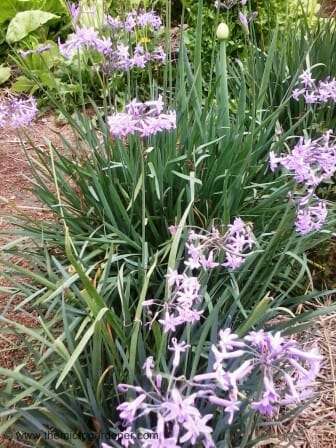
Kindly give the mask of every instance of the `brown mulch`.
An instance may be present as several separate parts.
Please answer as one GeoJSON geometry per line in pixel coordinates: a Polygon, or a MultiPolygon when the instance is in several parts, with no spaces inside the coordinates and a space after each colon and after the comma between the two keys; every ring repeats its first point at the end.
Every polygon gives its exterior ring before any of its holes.
{"type": "MultiPolygon", "coordinates": [[[[310,405],[306,407],[302,413],[293,418],[293,417],[279,425],[272,428],[270,436],[263,442],[255,446],[259,447],[276,448],[280,447],[285,448],[336,448],[336,315],[331,315],[317,319],[309,330],[303,332],[300,337],[300,341],[304,347],[308,350],[313,346],[317,345],[323,358],[322,368],[317,378],[315,386],[316,396],[310,405]]],[[[315,305],[318,307],[329,305],[326,303],[315,305]]]]}

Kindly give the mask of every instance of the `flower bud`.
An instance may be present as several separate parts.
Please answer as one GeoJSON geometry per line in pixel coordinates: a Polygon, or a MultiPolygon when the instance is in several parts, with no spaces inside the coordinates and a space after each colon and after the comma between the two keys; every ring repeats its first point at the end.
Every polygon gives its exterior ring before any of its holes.
{"type": "Polygon", "coordinates": [[[218,26],[216,34],[218,39],[221,40],[227,40],[229,36],[229,29],[226,23],[222,22],[218,25],[218,26]]]}

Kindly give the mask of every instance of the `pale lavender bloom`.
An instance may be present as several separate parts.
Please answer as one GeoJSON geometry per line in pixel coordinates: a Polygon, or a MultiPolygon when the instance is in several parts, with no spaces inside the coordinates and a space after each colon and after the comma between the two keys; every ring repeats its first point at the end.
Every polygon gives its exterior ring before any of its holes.
{"type": "Polygon", "coordinates": [[[110,54],[112,47],[112,43],[110,38],[101,38],[98,33],[94,28],[76,27],[74,34],[70,35],[67,40],[64,44],[59,43],[59,48],[60,52],[65,58],[69,59],[73,57],[79,50],[86,49],[90,49],[95,50],[105,55],[110,54]]]}
{"type": "Polygon", "coordinates": [[[120,411],[120,418],[125,421],[129,423],[132,423],[138,411],[142,404],[146,399],[146,394],[142,394],[131,402],[125,402],[120,404],[117,408],[118,411],[120,411]]]}
{"type": "Polygon", "coordinates": [[[188,266],[191,270],[200,268],[201,266],[200,259],[201,261],[202,252],[201,248],[202,247],[187,243],[186,245],[189,257],[189,258],[184,262],[186,266],[188,266]]]}
{"type": "Polygon", "coordinates": [[[137,121],[133,119],[129,114],[125,113],[118,113],[108,117],[108,124],[111,135],[117,138],[124,138],[135,133],[136,129],[137,121]]]}
{"type": "Polygon", "coordinates": [[[265,330],[260,330],[258,331],[253,331],[248,334],[244,339],[251,343],[252,346],[255,346],[259,348],[260,350],[263,347],[266,341],[266,338],[267,334],[263,331],[265,330]]]}
{"type": "Polygon", "coordinates": [[[318,102],[318,98],[315,93],[316,92],[306,92],[304,95],[305,100],[306,104],[314,104],[318,102]]]}
{"type": "Polygon", "coordinates": [[[190,346],[183,341],[180,343],[179,344],[176,338],[172,338],[172,346],[169,346],[168,349],[174,352],[173,365],[174,369],[175,368],[179,365],[180,361],[180,357],[181,353],[184,353],[190,346]]]}
{"type": "Polygon", "coordinates": [[[320,81],[317,90],[316,94],[318,97],[319,102],[324,103],[328,103],[326,102],[331,101],[336,102],[336,79],[332,78],[334,79],[327,79],[323,81],[320,81]]]}
{"type": "Polygon", "coordinates": [[[107,25],[114,31],[115,31],[123,29],[124,25],[123,22],[118,18],[120,17],[113,17],[109,15],[107,15],[105,19],[107,25]]]}
{"type": "Polygon", "coordinates": [[[296,229],[301,235],[305,235],[311,232],[319,230],[322,228],[326,221],[328,213],[326,202],[322,200],[316,200],[312,205],[304,206],[305,207],[299,206],[297,213],[295,224],[296,229]]]}
{"type": "Polygon", "coordinates": [[[146,52],[144,48],[141,44],[137,44],[134,51],[133,57],[131,61],[132,68],[133,67],[142,68],[146,68],[145,67],[147,63],[150,59],[150,53],[146,52]]]}
{"type": "Polygon", "coordinates": [[[245,32],[249,33],[249,22],[247,17],[244,13],[240,12],[239,13],[239,19],[242,26],[245,32]]]}
{"type": "Polygon", "coordinates": [[[211,250],[207,258],[203,255],[202,254],[199,261],[204,270],[212,269],[218,266],[219,266],[219,264],[218,262],[214,262],[214,252],[212,251],[211,250]]]}
{"type": "Polygon", "coordinates": [[[308,69],[304,71],[299,77],[300,80],[306,88],[309,87],[313,86],[315,81],[312,77],[311,71],[312,70],[308,69]]]}
{"type": "Polygon", "coordinates": [[[234,413],[239,411],[239,406],[242,402],[235,400],[228,400],[220,398],[215,395],[213,395],[209,397],[209,401],[214,404],[218,406],[223,407],[225,412],[229,414],[228,424],[229,423],[230,425],[233,421],[234,415],[234,413]]]}
{"type": "Polygon", "coordinates": [[[168,270],[168,275],[167,273],[166,277],[170,286],[174,286],[175,284],[178,286],[180,285],[183,278],[183,276],[179,274],[177,270],[172,270],[170,267],[168,270]]]}
{"type": "Polygon", "coordinates": [[[336,79],[328,77],[324,80],[321,80],[317,83],[312,77],[310,70],[305,70],[299,77],[300,82],[298,88],[293,90],[292,97],[296,100],[303,96],[307,104],[326,103],[330,101],[336,102],[336,79]]]}
{"type": "Polygon", "coordinates": [[[124,23],[125,30],[129,32],[135,31],[134,30],[137,24],[137,17],[135,12],[133,11],[129,13],[128,12],[126,19],[124,23]]]}
{"type": "Polygon", "coordinates": [[[153,29],[153,30],[157,30],[162,26],[162,22],[160,17],[152,10],[152,11],[140,13],[137,19],[137,25],[140,27],[149,27],[153,29]]]}
{"type": "Polygon", "coordinates": [[[233,333],[232,333],[230,328],[226,328],[225,330],[220,330],[219,333],[219,340],[218,344],[222,351],[232,350],[237,347],[241,348],[246,346],[246,345],[243,341],[239,340],[239,336],[237,334],[233,333]]]}
{"type": "Polygon", "coordinates": [[[70,3],[69,6],[69,10],[72,20],[74,24],[77,24],[79,18],[80,12],[80,6],[75,4],[76,3],[70,3]]]}
{"type": "Polygon", "coordinates": [[[35,118],[38,112],[36,99],[32,96],[24,98],[16,97],[11,95],[6,98],[0,102],[0,127],[18,128],[28,126],[35,118]]]}
{"type": "Polygon", "coordinates": [[[174,225],[172,225],[168,227],[168,229],[170,233],[172,236],[176,235],[178,228],[178,226],[174,225]]]}
{"type": "Polygon", "coordinates": [[[293,100],[294,98],[297,102],[299,100],[301,96],[305,93],[305,89],[299,89],[297,88],[293,90],[292,94],[293,100]]]}
{"type": "MultiPolygon", "coordinates": [[[[194,445],[215,448],[211,434],[213,429],[207,425],[212,416],[201,414],[206,401],[224,410],[228,415],[228,423],[232,424],[235,414],[239,411],[241,403],[237,397],[244,397],[244,403],[263,415],[270,416],[279,411],[281,406],[292,406],[305,400],[312,394],[311,383],[318,373],[321,358],[316,348],[308,352],[299,349],[296,342],[283,337],[280,332],[273,334],[260,331],[253,331],[242,340],[229,329],[221,330],[219,344],[213,352],[221,355],[221,351],[244,347],[240,361],[233,364],[239,367],[234,370],[231,363],[220,357],[214,365],[213,370],[196,375],[190,381],[183,377],[175,378],[174,373],[180,362],[180,355],[189,347],[183,342],[179,343],[174,337],[169,349],[174,351],[173,370],[165,383],[168,387],[165,392],[162,388],[162,375],[153,373],[154,362],[152,358],[148,358],[144,367],[146,376],[150,379],[152,389],[146,392],[140,387],[122,384],[117,388],[125,392],[130,389],[140,394],[136,399],[119,405],[120,417],[132,425],[127,429],[130,433],[142,416],[149,416],[148,421],[156,421],[157,444],[143,446],[173,447],[194,445]],[[252,371],[262,376],[262,387],[258,400],[249,397],[243,383],[250,375],[252,371]]],[[[153,427],[147,430],[153,433],[153,427]]]]}
{"type": "Polygon", "coordinates": [[[157,112],[162,109],[162,99],[161,97],[156,101],[151,101],[143,103],[134,100],[125,107],[126,112],[120,113],[116,113],[108,118],[108,122],[112,136],[119,138],[123,138],[130,134],[138,134],[141,138],[152,136],[160,132],[172,130],[176,128],[176,115],[175,111],[170,111],[167,113],[161,113],[157,112]]]}
{"type": "Polygon", "coordinates": [[[229,224],[225,242],[226,259],[222,266],[227,267],[232,270],[239,268],[244,263],[246,255],[252,248],[255,243],[253,235],[249,226],[245,224],[241,218],[235,218],[234,223],[230,225],[229,224]]]}
{"type": "Polygon", "coordinates": [[[161,414],[157,414],[157,424],[155,433],[156,437],[150,438],[148,440],[144,440],[142,444],[144,448],[148,447],[149,448],[181,448],[177,443],[177,436],[166,438],[165,433],[165,419],[161,414]]]}
{"type": "Polygon", "coordinates": [[[150,54],[150,56],[151,60],[163,63],[166,61],[166,54],[162,46],[159,46],[155,48],[154,49],[150,54]]]}
{"type": "Polygon", "coordinates": [[[163,331],[166,333],[170,331],[174,332],[176,331],[176,327],[183,323],[179,318],[172,315],[167,311],[165,314],[163,319],[159,319],[159,323],[163,326],[163,331]]]}
{"type": "Polygon", "coordinates": [[[145,369],[145,374],[148,379],[151,379],[153,376],[153,371],[154,365],[155,367],[154,361],[152,356],[151,356],[147,358],[143,366],[144,371],[145,369]]]}
{"type": "Polygon", "coordinates": [[[271,403],[269,397],[265,394],[261,399],[260,401],[256,401],[251,403],[251,408],[263,415],[270,416],[272,416],[277,408],[271,403]]]}
{"type": "Polygon", "coordinates": [[[273,156],[273,167],[276,164],[281,165],[293,174],[296,181],[310,187],[315,187],[324,181],[329,179],[336,171],[336,146],[335,139],[330,137],[332,132],[328,131],[321,137],[315,140],[301,137],[293,149],[288,155],[276,158],[273,156]]]}
{"type": "Polygon", "coordinates": [[[179,390],[173,389],[170,394],[170,399],[161,404],[164,411],[164,416],[165,422],[175,421],[179,423],[182,428],[187,432],[178,440],[181,443],[189,442],[194,445],[198,439],[204,438],[212,441],[211,436],[212,428],[211,428],[205,424],[213,417],[209,415],[202,416],[198,409],[195,406],[195,399],[197,398],[197,394],[191,394],[186,398],[182,396],[179,390]]]}
{"type": "Polygon", "coordinates": [[[251,14],[247,15],[241,12],[239,12],[239,20],[246,34],[249,34],[249,26],[251,22],[255,20],[258,14],[257,12],[252,12],[251,14]]]}
{"type": "Polygon", "coordinates": [[[202,417],[196,418],[188,418],[183,424],[183,428],[187,431],[180,439],[180,443],[185,444],[183,443],[189,442],[194,446],[199,438],[203,439],[204,437],[206,443],[205,447],[212,448],[216,448],[211,437],[213,430],[210,426],[207,425],[208,421],[214,417],[209,414],[202,417]]]}
{"type": "Polygon", "coordinates": [[[135,445],[135,439],[134,437],[130,437],[130,434],[134,434],[132,432],[132,427],[130,426],[125,429],[125,430],[118,434],[116,439],[119,440],[120,440],[120,444],[124,447],[127,448],[130,446],[135,445]]]}
{"type": "Polygon", "coordinates": [[[113,51],[111,57],[112,64],[114,68],[127,71],[128,70],[133,67],[133,62],[131,56],[130,57],[129,47],[123,43],[119,43],[117,46],[116,50],[113,51]]]}

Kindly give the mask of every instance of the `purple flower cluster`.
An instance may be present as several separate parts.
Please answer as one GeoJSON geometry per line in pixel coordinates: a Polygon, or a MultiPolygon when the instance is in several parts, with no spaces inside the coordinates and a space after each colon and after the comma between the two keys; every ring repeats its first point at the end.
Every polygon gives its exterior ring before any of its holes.
{"type": "Polygon", "coordinates": [[[314,230],[319,230],[323,225],[327,217],[327,212],[326,203],[318,199],[315,193],[316,189],[321,183],[330,179],[336,173],[336,140],[332,135],[332,131],[327,131],[323,136],[315,140],[305,138],[301,138],[294,148],[288,155],[282,156],[276,156],[273,151],[270,154],[270,167],[272,171],[276,170],[278,166],[282,166],[291,173],[301,189],[306,190],[306,194],[298,201],[298,208],[296,224],[297,231],[302,234],[306,234],[314,230]]]}
{"type": "MultiPolygon", "coordinates": [[[[244,339],[240,338],[229,329],[220,330],[218,344],[212,346],[214,362],[211,370],[203,374],[199,374],[188,380],[183,376],[176,376],[183,354],[191,347],[183,341],[179,342],[174,337],[169,349],[173,354],[169,376],[154,372],[155,364],[153,357],[148,357],[143,367],[148,387],[144,387],[121,384],[118,387],[121,393],[131,391],[137,395],[133,400],[121,403],[117,408],[126,433],[130,433],[138,428],[143,428],[144,418],[150,416],[150,421],[154,422],[155,428],[146,429],[146,432],[154,432],[158,434],[157,438],[141,442],[141,447],[174,448],[193,446],[216,447],[212,435],[213,429],[209,423],[213,416],[214,409],[221,410],[226,414],[228,424],[232,423],[243,402],[262,415],[271,416],[279,412],[280,407],[295,405],[309,398],[313,392],[312,385],[320,369],[321,357],[316,349],[309,351],[302,351],[295,341],[283,338],[280,333],[273,334],[262,331],[250,332],[244,339]],[[252,397],[244,390],[244,385],[252,376],[252,372],[254,378],[259,378],[260,386],[252,397]],[[202,412],[205,403],[215,406],[211,413],[202,412]]],[[[136,443],[131,438],[124,439],[121,433],[121,444],[126,447],[136,443]]]]}
{"type": "MultiPolygon", "coordinates": [[[[194,382],[214,381],[218,388],[228,396],[229,400],[234,402],[237,407],[241,404],[238,402],[239,390],[238,385],[247,380],[250,374],[257,371],[262,374],[262,381],[261,390],[257,399],[251,402],[252,408],[262,414],[271,416],[278,412],[281,406],[295,405],[309,398],[313,393],[311,386],[319,372],[322,358],[316,348],[308,352],[300,350],[296,341],[285,339],[279,332],[275,334],[261,330],[257,332],[252,331],[243,339],[239,339],[237,335],[232,333],[230,329],[226,329],[219,332],[219,343],[211,348],[215,358],[213,372],[195,376],[194,382]],[[227,370],[231,360],[237,360],[243,357],[248,358],[243,362],[239,362],[240,366],[232,372],[227,370]]],[[[229,423],[233,418],[233,413],[229,417],[229,423]]]]}
{"type": "Polygon", "coordinates": [[[235,218],[233,224],[228,225],[228,231],[222,236],[217,229],[213,228],[212,231],[205,234],[195,233],[194,231],[190,232],[187,244],[188,260],[184,263],[191,269],[197,269],[202,267],[204,270],[213,269],[220,265],[232,270],[239,268],[244,262],[246,258],[250,253],[255,241],[251,228],[240,218],[235,218]],[[215,260],[223,251],[225,254],[225,259],[222,264],[215,260]]]}
{"type": "Polygon", "coordinates": [[[111,115],[108,119],[108,123],[111,135],[116,138],[124,138],[130,135],[138,135],[142,138],[149,137],[164,131],[170,131],[176,128],[176,112],[172,111],[164,112],[164,104],[160,95],[157,101],[140,102],[135,99],[127,105],[124,112],[111,115]]]}
{"type": "Polygon", "coordinates": [[[100,37],[97,31],[92,27],[89,28],[76,26],[75,33],[71,34],[70,36],[64,44],[59,43],[59,49],[64,58],[70,59],[79,51],[83,49],[89,49],[94,50],[105,55],[111,54],[112,48],[112,42],[110,38],[100,37]]]}
{"type": "Polygon", "coordinates": [[[105,67],[107,67],[109,71],[118,70],[127,71],[131,69],[138,68],[144,69],[147,63],[152,62],[164,63],[166,59],[166,54],[161,46],[156,47],[151,51],[146,50],[144,46],[140,44],[137,44],[132,52],[130,51],[130,47],[122,43],[118,43],[111,51],[108,55],[108,58],[105,67]]]}
{"type": "Polygon", "coordinates": [[[75,3],[70,3],[68,7],[69,8],[69,12],[71,16],[73,24],[77,24],[78,20],[79,20],[80,12],[80,5],[76,5],[75,3]]]}
{"type": "Polygon", "coordinates": [[[162,64],[166,61],[166,53],[161,45],[156,46],[152,43],[144,46],[143,42],[151,42],[146,35],[143,40],[138,37],[136,44],[123,32],[128,31],[128,32],[135,31],[140,28],[146,28],[146,33],[149,26],[154,32],[159,29],[162,23],[160,17],[156,15],[153,11],[148,12],[144,11],[139,13],[133,12],[129,13],[124,22],[117,18],[106,16],[106,26],[114,31],[111,38],[100,35],[93,27],[81,27],[77,24],[80,12],[73,4],[70,9],[74,22],[75,28],[75,32],[68,37],[67,41],[63,44],[59,42],[59,49],[64,58],[70,59],[80,51],[85,50],[93,50],[104,55],[103,70],[107,73],[117,70],[128,71],[135,68],[143,69],[150,62],[162,64]]]}
{"type": "Polygon", "coordinates": [[[18,128],[27,126],[33,121],[36,116],[38,112],[37,105],[35,98],[31,96],[26,98],[21,98],[10,95],[0,101],[0,128],[6,127],[13,128],[18,128]]]}
{"type": "Polygon", "coordinates": [[[160,17],[153,11],[132,11],[128,13],[124,21],[117,17],[107,16],[106,19],[106,24],[110,27],[115,31],[124,30],[130,33],[134,32],[138,29],[144,28],[148,28],[156,31],[160,29],[162,25],[162,21],[160,17]]]}
{"type": "Polygon", "coordinates": [[[311,70],[307,68],[299,77],[300,82],[293,91],[292,96],[297,102],[302,96],[307,104],[317,104],[328,103],[329,101],[336,102],[336,79],[330,77],[324,80],[317,81],[312,78],[311,70]]]}
{"type": "Polygon", "coordinates": [[[303,235],[310,233],[310,232],[320,230],[323,226],[327,218],[328,211],[327,209],[326,202],[317,198],[314,196],[308,205],[306,205],[305,200],[302,205],[302,201],[299,201],[297,215],[295,225],[297,232],[303,235]]]}
{"type": "MultiPolygon", "coordinates": [[[[164,332],[175,332],[177,327],[187,324],[192,324],[200,320],[204,310],[200,309],[202,304],[201,285],[197,277],[188,272],[203,268],[206,271],[222,266],[235,269],[241,266],[255,244],[255,239],[249,226],[245,224],[242,219],[236,218],[233,224],[229,225],[227,231],[223,236],[215,227],[210,232],[196,233],[193,229],[189,234],[186,246],[188,257],[185,262],[186,270],[183,274],[179,274],[176,270],[169,269],[167,276],[168,285],[172,290],[169,300],[163,305],[160,301],[148,300],[143,305],[147,307],[153,305],[163,308],[164,313],[164,317],[159,321],[163,327],[164,332]],[[224,262],[219,261],[225,256],[224,262]]],[[[170,230],[174,233],[176,230],[175,226],[170,230]]]]}
{"type": "Polygon", "coordinates": [[[294,177],[298,183],[308,186],[309,188],[318,186],[321,183],[331,178],[336,171],[336,142],[332,135],[332,131],[327,131],[323,136],[315,140],[301,137],[291,152],[285,156],[276,157],[272,151],[270,154],[270,161],[272,172],[280,165],[287,169],[294,177]]]}
{"type": "Polygon", "coordinates": [[[178,274],[177,271],[170,270],[167,276],[168,283],[173,289],[170,300],[164,306],[165,311],[164,318],[159,320],[163,327],[164,332],[175,331],[178,326],[186,324],[192,324],[200,320],[203,311],[198,309],[201,302],[201,297],[200,293],[201,287],[197,277],[189,276],[186,274],[178,274]]]}

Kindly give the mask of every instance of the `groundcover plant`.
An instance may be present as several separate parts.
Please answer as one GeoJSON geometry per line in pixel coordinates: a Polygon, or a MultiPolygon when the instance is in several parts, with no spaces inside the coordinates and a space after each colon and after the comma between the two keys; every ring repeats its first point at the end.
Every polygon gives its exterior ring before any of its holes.
{"type": "MultiPolygon", "coordinates": [[[[320,198],[320,191],[332,178],[336,170],[336,146],[333,134],[334,74],[314,81],[314,68],[308,64],[311,45],[304,42],[295,66],[290,59],[291,38],[301,42],[307,31],[305,24],[281,37],[274,29],[267,53],[260,52],[251,27],[247,60],[228,60],[225,49],[230,31],[225,22],[218,25],[209,84],[204,86],[202,58],[202,1],[198,2],[198,20],[192,61],[181,31],[177,56],[172,58],[170,34],[170,1],[166,1],[166,30],[157,12],[141,9],[117,16],[105,15],[102,23],[82,26],[78,9],[72,5],[73,32],[57,45],[62,56],[75,72],[84,62],[97,77],[106,95],[101,99],[85,97],[84,79],[79,82],[81,100],[72,116],[51,90],[44,90],[50,101],[72,127],[75,137],[71,142],[62,136],[63,148],[49,147],[47,152],[36,148],[30,159],[36,196],[54,213],[50,222],[33,222],[22,218],[18,223],[21,239],[6,246],[8,254],[19,251],[30,267],[15,266],[5,259],[4,265],[13,282],[12,296],[20,299],[19,307],[29,305],[39,312],[40,327],[33,330],[2,316],[0,321],[26,337],[34,366],[30,371],[23,363],[12,370],[0,368],[2,384],[0,405],[1,431],[9,438],[33,446],[251,447],[263,438],[265,426],[275,425],[279,419],[292,418],[315,397],[314,383],[323,361],[316,346],[303,350],[295,335],[320,314],[336,311],[334,306],[296,313],[298,306],[334,293],[314,290],[309,265],[308,251],[330,238],[334,229],[333,204],[320,198]],[[116,78],[124,90],[116,99],[110,78],[116,78]],[[155,41],[160,34],[165,37],[162,46],[155,41]]],[[[0,126],[11,126],[23,133],[37,112],[35,99],[5,95],[0,102],[0,126]]],[[[43,90],[41,80],[26,66],[26,75],[43,90]]]]}

